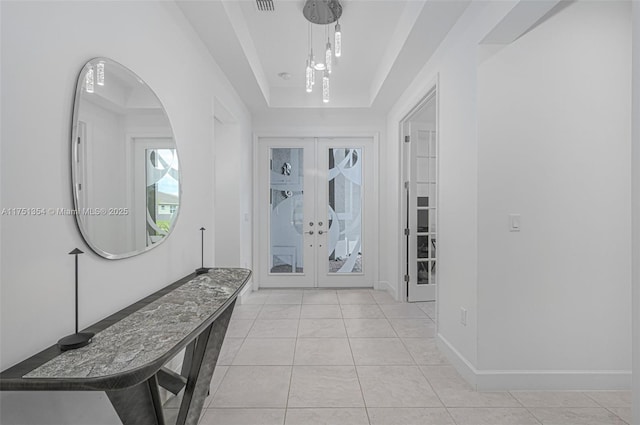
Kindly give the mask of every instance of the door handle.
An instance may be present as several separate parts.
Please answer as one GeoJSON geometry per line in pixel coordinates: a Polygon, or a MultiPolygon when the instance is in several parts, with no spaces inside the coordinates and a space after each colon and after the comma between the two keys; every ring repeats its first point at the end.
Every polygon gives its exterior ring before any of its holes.
{"type": "Polygon", "coordinates": [[[314,234],[314,231],[310,231],[306,232],[303,233],[307,234],[312,235],[314,234]]]}

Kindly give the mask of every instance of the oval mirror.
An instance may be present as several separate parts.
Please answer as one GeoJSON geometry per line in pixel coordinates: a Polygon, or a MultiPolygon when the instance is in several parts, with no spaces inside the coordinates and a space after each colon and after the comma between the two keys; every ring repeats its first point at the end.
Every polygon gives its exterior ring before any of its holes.
{"type": "Polygon", "coordinates": [[[163,105],[150,87],[132,71],[115,61],[105,58],[94,58],[84,66],[78,78],[75,98],[72,129],[72,178],[76,220],[82,236],[93,251],[106,258],[113,259],[126,258],[152,249],[167,239],[177,220],[180,203],[180,173],[177,150],[171,125],[163,105]]]}

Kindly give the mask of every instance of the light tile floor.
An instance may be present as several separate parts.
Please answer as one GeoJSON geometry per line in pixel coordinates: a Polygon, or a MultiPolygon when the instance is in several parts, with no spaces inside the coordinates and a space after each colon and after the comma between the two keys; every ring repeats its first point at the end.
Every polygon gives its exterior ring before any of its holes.
{"type": "MultiPolygon", "coordinates": [[[[386,292],[366,290],[263,290],[253,293],[245,302],[235,308],[199,425],[615,425],[631,424],[631,394],[625,391],[591,392],[476,392],[461,378],[438,349],[435,342],[435,303],[396,303],[386,292]]],[[[171,399],[166,405],[169,418],[177,414],[177,403],[171,399]]]]}

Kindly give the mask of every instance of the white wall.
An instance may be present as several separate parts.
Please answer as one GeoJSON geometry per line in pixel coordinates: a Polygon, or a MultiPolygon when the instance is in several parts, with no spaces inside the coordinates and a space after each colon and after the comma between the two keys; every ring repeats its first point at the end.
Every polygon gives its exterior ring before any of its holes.
{"type": "MultiPolygon", "coordinates": [[[[598,377],[600,388],[628,386],[630,361],[630,230],[629,97],[630,65],[628,4],[597,2],[569,6],[507,48],[479,48],[486,34],[506,18],[517,2],[473,2],[437,51],[387,115],[388,141],[382,156],[391,163],[400,164],[398,123],[438,81],[440,157],[438,330],[439,344],[468,380],[481,388],[512,388],[517,381],[539,389],[557,387],[592,387],[598,377]],[[487,77],[496,85],[512,83],[502,74],[487,71],[501,56],[504,66],[516,58],[524,62],[510,65],[522,74],[520,80],[498,92],[487,92],[487,77]],[[524,229],[515,242],[507,231],[507,213],[522,213],[524,229]],[[510,126],[517,115],[513,98],[524,99],[528,114],[510,126]],[[565,113],[576,104],[586,113],[577,117],[571,110],[567,120],[555,120],[553,114],[565,113]],[[536,96],[542,92],[553,101],[548,110],[530,107],[544,101],[536,96]],[[546,36],[551,41],[532,50],[522,48],[532,39],[541,44],[546,36]],[[584,105],[584,98],[594,92],[602,104],[584,105]],[[468,309],[467,326],[460,324],[460,307],[468,309]],[[596,193],[599,201],[585,216],[585,208],[593,199],[596,193]],[[585,222],[598,234],[582,235],[585,222]],[[594,351],[594,331],[604,339],[594,351]],[[491,132],[487,133],[487,116],[495,118],[491,132]],[[522,271],[525,266],[533,269],[533,278],[522,271]],[[533,350],[527,336],[540,343],[533,350]],[[533,133],[535,145],[525,143],[533,133]],[[596,25],[589,30],[580,20],[596,25]],[[570,215],[572,227],[561,218],[570,215]],[[545,61],[558,61],[550,68],[545,61]],[[576,148],[575,137],[583,139],[576,148]],[[564,40],[555,46],[557,36],[564,40]],[[598,252],[597,263],[591,253],[598,252]]],[[[398,230],[387,226],[381,238],[388,241],[380,258],[398,257],[382,278],[396,284],[401,293],[400,238],[393,239],[398,230]]],[[[384,196],[400,196],[402,183],[397,168],[380,169],[384,196]]],[[[382,212],[381,222],[400,222],[398,208],[391,204],[382,212]]]]}
{"type": "Polygon", "coordinates": [[[480,315],[478,368],[483,369],[538,370],[629,370],[630,366],[630,185],[629,143],[630,137],[630,3],[577,2],[485,61],[479,70],[479,295],[480,315]],[[523,231],[511,234],[507,227],[508,213],[522,214],[523,231]],[[600,335],[601,344],[593,344],[593,335],[600,335]]]}
{"type": "MultiPolygon", "coordinates": [[[[478,71],[479,150],[478,213],[478,369],[484,371],[519,371],[520,376],[525,373],[590,371],[592,382],[574,383],[569,376],[556,376],[559,386],[627,386],[630,376],[618,377],[618,373],[631,371],[630,236],[630,141],[631,23],[629,2],[577,1],[484,61],[478,71]],[[508,232],[508,214],[522,214],[522,232],[508,232]]],[[[518,386],[535,385],[530,378],[518,386]]]]}
{"type": "Polygon", "coordinates": [[[220,141],[215,147],[215,164],[214,168],[215,178],[215,231],[217,235],[215,249],[216,266],[239,266],[240,258],[240,241],[233,236],[239,232],[240,221],[238,217],[240,216],[238,198],[238,181],[236,172],[240,166],[239,158],[234,155],[236,148],[233,125],[224,123],[216,119],[214,123],[214,135],[216,140],[220,141]]]}
{"type": "MultiPolygon", "coordinates": [[[[438,333],[446,348],[452,348],[471,364],[476,364],[477,334],[476,310],[477,296],[477,166],[478,159],[476,126],[477,120],[476,89],[477,45],[513,6],[515,2],[474,2],[468,8],[431,59],[394,106],[387,117],[387,137],[389,141],[381,157],[394,166],[386,169],[381,167],[382,198],[392,199],[381,213],[381,222],[400,223],[399,209],[402,183],[399,178],[400,154],[399,123],[438,80],[439,152],[439,236],[438,240],[439,272],[438,298],[439,318],[438,333]],[[468,310],[467,327],[460,325],[460,306],[468,310]]],[[[399,225],[391,226],[381,229],[381,238],[388,244],[381,246],[381,258],[396,259],[381,280],[388,280],[401,294],[404,290],[400,277],[401,250],[399,225]]],[[[474,378],[466,373],[468,379],[474,378]]]]}
{"type": "MultiPolygon", "coordinates": [[[[1,370],[50,345],[73,330],[73,260],[67,253],[77,246],[86,252],[80,259],[80,327],[91,324],[193,271],[200,263],[200,227],[213,228],[213,99],[218,97],[236,118],[242,135],[250,136],[250,114],[174,4],[165,2],[48,2],[1,2],[2,115],[1,178],[2,207],[71,207],[70,166],[70,133],[73,96],[78,73],[88,59],[98,56],[109,57],[129,67],[152,87],[165,106],[173,127],[181,161],[183,188],[180,217],[169,240],[145,255],[111,262],[94,255],[84,244],[71,216],[18,217],[2,216],[1,221],[1,370]]],[[[2,423],[46,424],[119,423],[105,396],[100,393],[4,393],[0,394],[2,423]],[[91,413],[90,423],[83,415],[91,413]]],[[[237,171],[245,182],[250,180],[250,172],[241,168],[237,171]]],[[[209,232],[206,243],[214,247],[214,232],[209,232]]],[[[238,143],[248,143],[244,150],[250,149],[250,137],[241,138],[238,143]]],[[[216,263],[210,255],[204,262],[216,263]]]]}
{"type": "Polygon", "coordinates": [[[251,128],[244,126],[228,108],[218,99],[214,101],[214,133],[216,141],[214,156],[215,160],[214,172],[215,176],[215,235],[216,267],[237,267],[252,268],[252,229],[251,216],[253,193],[253,149],[251,128]]]}
{"type": "Polygon", "coordinates": [[[633,389],[633,424],[640,424],[640,3],[633,1],[633,40],[632,45],[633,53],[632,80],[633,110],[632,159],[632,169],[633,173],[632,192],[633,248],[632,252],[633,282],[633,389]]]}

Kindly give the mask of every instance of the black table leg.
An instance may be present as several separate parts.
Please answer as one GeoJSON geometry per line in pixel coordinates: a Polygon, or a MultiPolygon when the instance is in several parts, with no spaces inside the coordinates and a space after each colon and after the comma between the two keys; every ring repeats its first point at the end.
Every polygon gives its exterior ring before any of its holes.
{"type": "Polygon", "coordinates": [[[158,387],[157,377],[154,375],[146,381],[131,387],[120,390],[106,391],[108,397],[124,425],[165,425],[164,417],[161,404],[158,387]]]}
{"type": "Polygon", "coordinates": [[[235,304],[235,299],[216,320],[204,331],[200,334],[196,340],[195,348],[193,352],[191,366],[188,373],[186,387],[178,415],[176,425],[197,425],[205,400],[209,391],[210,384],[220,351],[235,304]]]}

